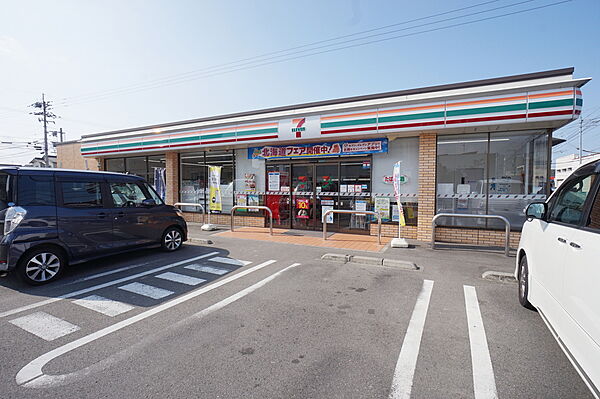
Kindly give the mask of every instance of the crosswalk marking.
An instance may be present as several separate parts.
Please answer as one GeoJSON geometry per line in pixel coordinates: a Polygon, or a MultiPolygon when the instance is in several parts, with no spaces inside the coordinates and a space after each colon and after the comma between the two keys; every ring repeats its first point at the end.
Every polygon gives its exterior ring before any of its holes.
{"type": "Polygon", "coordinates": [[[245,266],[253,262],[247,261],[229,258],[221,257],[214,257],[209,259],[211,261],[227,264],[237,266],[245,266]]]}
{"type": "Polygon", "coordinates": [[[177,273],[171,272],[167,272],[155,276],[155,277],[166,280],[180,283],[188,285],[193,286],[200,284],[207,281],[207,280],[195,277],[193,277],[177,273]]]}
{"type": "Polygon", "coordinates": [[[86,297],[73,301],[73,303],[86,308],[90,309],[108,316],[113,317],[131,310],[135,307],[121,302],[108,299],[98,295],[91,295],[86,297]]]}
{"type": "Polygon", "coordinates": [[[223,275],[230,272],[230,270],[222,268],[197,264],[191,264],[184,267],[184,268],[201,272],[209,273],[210,274],[223,275]]]}
{"type": "Polygon", "coordinates": [[[424,280],[422,288],[417,298],[416,302],[402,346],[395,370],[389,398],[392,399],[410,399],[413,384],[413,380],[417,362],[424,327],[434,282],[430,280],[424,280]]]}
{"type": "Polygon", "coordinates": [[[174,292],[168,290],[137,282],[134,282],[117,288],[151,298],[156,299],[160,299],[168,296],[173,294],[174,292]]]}
{"type": "Polygon", "coordinates": [[[463,285],[465,300],[472,363],[472,367],[475,399],[496,399],[498,398],[494,375],[486,336],[475,287],[463,285]]]}
{"type": "Polygon", "coordinates": [[[78,326],[44,312],[39,311],[34,313],[11,320],[9,322],[18,327],[47,341],[51,341],[74,332],[80,329],[78,326]]]}

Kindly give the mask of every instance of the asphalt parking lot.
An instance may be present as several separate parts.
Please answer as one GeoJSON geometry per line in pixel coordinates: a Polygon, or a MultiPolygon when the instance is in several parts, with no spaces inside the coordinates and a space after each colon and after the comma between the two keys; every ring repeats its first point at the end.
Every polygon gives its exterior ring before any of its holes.
{"type": "Polygon", "coordinates": [[[88,263],[68,270],[60,281],[41,287],[26,287],[9,278],[0,279],[0,390],[2,398],[180,398],[184,397],[239,398],[372,398],[399,397],[428,398],[506,398],[588,398],[592,397],[537,313],[519,307],[515,283],[485,280],[480,277],[485,270],[512,271],[514,259],[493,252],[446,249],[433,251],[426,248],[388,249],[378,256],[415,262],[421,269],[416,271],[353,263],[322,261],[323,248],[213,237],[211,245],[188,244],[174,255],[148,249],[88,263]]]}

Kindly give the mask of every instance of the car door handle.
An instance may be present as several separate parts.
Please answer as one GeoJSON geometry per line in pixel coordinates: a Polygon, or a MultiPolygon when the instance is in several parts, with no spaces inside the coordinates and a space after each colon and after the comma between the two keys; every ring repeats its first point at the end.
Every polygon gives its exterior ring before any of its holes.
{"type": "Polygon", "coordinates": [[[124,215],[124,212],[118,212],[115,217],[115,219],[121,218],[124,217],[125,213],[124,215]]]}
{"type": "Polygon", "coordinates": [[[102,219],[106,218],[107,214],[105,212],[101,212],[97,214],[98,218],[102,219]]]}
{"type": "Polygon", "coordinates": [[[570,246],[577,249],[581,249],[581,246],[578,244],[574,242],[570,242],[570,246]]]}
{"type": "Polygon", "coordinates": [[[567,240],[563,238],[559,237],[557,238],[559,242],[563,243],[567,243],[567,240]]]}

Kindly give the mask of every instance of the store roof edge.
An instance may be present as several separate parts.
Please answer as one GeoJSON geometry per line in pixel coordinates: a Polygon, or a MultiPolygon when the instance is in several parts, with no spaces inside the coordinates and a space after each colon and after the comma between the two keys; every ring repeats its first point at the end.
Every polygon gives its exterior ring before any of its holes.
{"type": "Polygon", "coordinates": [[[142,126],[118,130],[82,135],[81,139],[87,139],[109,135],[133,132],[149,129],[155,129],[166,128],[186,124],[208,122],[217,120],[244,117],[276,112],[282,112],[296,109],[348,103],[362,101],[374,100],[384,98],[427,93],[440,91],[460,89],[531,80],[549,78],[574,74],[574,67],[564,68],[524,74],[513,75],[502,77],[483,79],[458,83],[431,86],[387,92],[356,96],[289,105],[213,116],[152,125],[142,126]]]}

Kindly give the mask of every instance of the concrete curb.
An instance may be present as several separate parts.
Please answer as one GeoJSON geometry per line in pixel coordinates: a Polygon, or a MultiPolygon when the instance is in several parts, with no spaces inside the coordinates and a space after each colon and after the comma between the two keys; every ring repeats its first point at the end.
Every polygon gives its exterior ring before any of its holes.
{"type": "Polygon", "coordinates": [[[511,273],[505,272],[491,271],[487,271],[482,274],[482,278],[484,279],[496,281],[507,282],[516,282],[516,280],[513,274],[511,273]]]}
{"type": "Polygon", "coordinates": [[[322,254],[321,260],[332,261],[342,263],[350,263],[397,268],[405,270],[420,270],[420,268],[413,262],[375,257],[331,253],[322,254]]]}
{"type": "Polygon", "coordinates": [[[212,241],[207,239],[193,238],[188,238],[188,242],[194,244],[209,245],[214,243],[212,241]]]}

